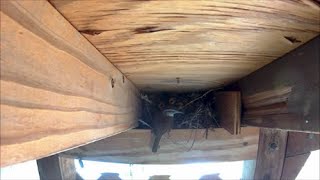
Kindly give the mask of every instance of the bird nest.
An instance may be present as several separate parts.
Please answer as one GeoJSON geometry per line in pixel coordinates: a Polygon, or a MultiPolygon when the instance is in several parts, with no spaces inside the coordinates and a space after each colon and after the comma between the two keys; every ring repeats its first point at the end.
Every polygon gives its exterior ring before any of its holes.
{"type": "Polygon", "coordinates": [[[151,128],[152,119],[154,115],[158,111],[164,111],[169,109],[173,109],[182,113],[175,114],[174,119],[173,129],[208,129],[215,128],[219,127],[219,123],[216,117],[215,106],[214,90],[211,90],[203,92],[181,93],[162,92],[158,93],[150,92],[141,94],[142,104],[142,110],[141,117],[139,120],[139,129],[147,129],[151,128]]]}

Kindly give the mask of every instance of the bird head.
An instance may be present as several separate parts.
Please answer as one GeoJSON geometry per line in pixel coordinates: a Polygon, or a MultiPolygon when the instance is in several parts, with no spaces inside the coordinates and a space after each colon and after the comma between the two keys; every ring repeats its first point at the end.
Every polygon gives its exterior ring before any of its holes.
{"type": "Polygon", "coordinates": [[[162,112],[164,116],[170,117],[174,117],[175,114],[185,114],[183,112],[175,110],[176,109],[164,109],[166,110],[162,110],[164,111],[162,112]]]}

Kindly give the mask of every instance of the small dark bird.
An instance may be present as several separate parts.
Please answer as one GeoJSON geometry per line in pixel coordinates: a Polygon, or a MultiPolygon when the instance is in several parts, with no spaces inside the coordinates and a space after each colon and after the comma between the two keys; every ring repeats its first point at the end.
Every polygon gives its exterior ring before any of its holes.
{"type": "Polygon", "coordinates": [[[182,113],[182,112],[172,109],[166,109],[162,111],[157,111],[152,119],[152,129],[153,139],[152,152],[157,152],[162,135],[170,131],[173,126],[174,120],[174,115],[178,113],[182,113]]]}

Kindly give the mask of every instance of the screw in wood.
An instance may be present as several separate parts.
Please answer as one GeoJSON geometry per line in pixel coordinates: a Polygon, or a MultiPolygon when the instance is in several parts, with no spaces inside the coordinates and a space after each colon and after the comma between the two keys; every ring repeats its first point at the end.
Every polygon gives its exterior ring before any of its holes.
{"type": "Polygon", "coordinates": [[[111,81],[111,85],[113,89],[115,85],[115,81],[112,77],[111,81]]]}
{"type": "Polygon", "coordinates": [[[270,143],[269,146],[272,150],[276,150],[278,146],[277,144],[273,142],[274,143],[270,143]]]}

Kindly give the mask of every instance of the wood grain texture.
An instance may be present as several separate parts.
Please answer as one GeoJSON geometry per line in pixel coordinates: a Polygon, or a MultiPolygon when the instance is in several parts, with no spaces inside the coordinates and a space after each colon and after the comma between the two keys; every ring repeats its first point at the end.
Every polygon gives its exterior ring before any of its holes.
{"type": "Polygon", "coordinates": [[[318,5],[311,0],[296,1],[274,0],[270,1],[250,0],[235,1],[231,0],[200,1],[196,0],[131,1],[123,0],[73,0],[69,1],[61,0],[50,0],[54,7],[84,35],[101,52],[141,89],[148,90],[160,90],[183,91],[210,88],[224,85],[245,76],[304,43],[319,34],[320,9],[318,5]]]}
{"type": "Polygon", "coordinates": [[[308,152],[314,151],[320,149],[320,135],[318,134],[309,133],[295,132],[289,132],[288,137],[287,148],[286,153],[286,157],[296,156],[301,154],[310,153],[308,152]]]}
{"type": "Polygon", "coordinates": [[[221,127],[225,128],[228,131],[233,135],[240,134],[240,128],[241,108],[241,99],[240,92],[236,91],[230,91],[228,92],[220,92],[216,94],[215,106],[216,106],[217,117],[219,120],[221,127]]]}
{"type": "Polygon", "coordinates": [[[16,163],[39,158],[104,138],[126,130],[135,126],[139,104],[138,97],[138,92],[131,82],[127,79],[67,21],[46,1],[13,1],[1,1],[1,124],[1,167],[16,163]]]}
{"type": "Polygon", "coordinates": [[[151,134],[150,130],[143,130],[133,129],[115,136],[98,141],[94,143],[64,152],[62,153],[66,155],[89,160],[104,161],[108,162],[148,164],[167,164],[216,161],[233,161],[251,159],[255,159],[256,157],[258,141],[259,129],[250,127],[248,128],[242,128],[241,135],[232,135],[227,131],[222,128],[215,129],[214,131],[209,131],[208,139],[205,139],[205,130],[203,129],[196,130],[186,129],[173,129],[170,133],[163,136],[160,143],[160,147],[157,153],[152,153],[149,143],[151,142],[151,134]]]}
{"type": "Polygon", "coordinates": [[[287,131],[271,129],[261,128],[259,138],[259,146],[257,156],[256,167],[254,177],[254,179],[260,179],[267,180],[280,179],[281,177],[283,165],[285,157],[286,148],[287,142],[287,135],[288,135],[287,131]]]}
{"type": "Polygon", "coordinates": [[[242,95],[244,108],[243,117],[243,123],[254,126],[262,127],[277,128],[289,130],[320,133],[320,118],[319,114],[320,102],[320,80],[319,76],[320,68],[320,36],[317,37],[277,60],[267,65],[242,79],[236,83],[242,95]]]}

